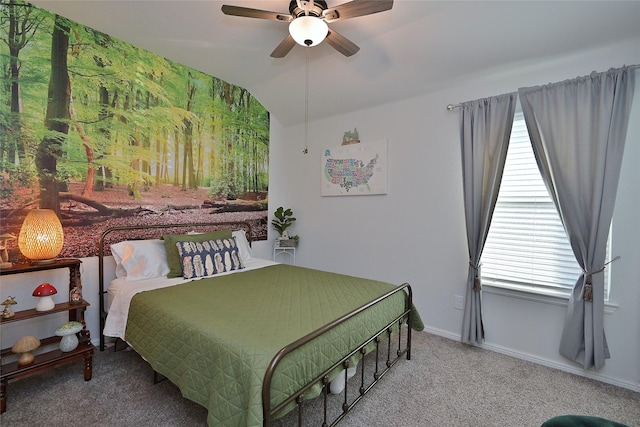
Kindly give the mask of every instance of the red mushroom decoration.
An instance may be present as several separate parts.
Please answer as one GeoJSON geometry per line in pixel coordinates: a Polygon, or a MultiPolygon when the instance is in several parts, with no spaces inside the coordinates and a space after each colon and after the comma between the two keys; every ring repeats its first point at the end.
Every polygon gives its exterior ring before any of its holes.
{"type": "Polygon", "coordinates": [[[34,291],[32,295],[39,298],[39,299],[36,305],[36,311],[46,311],[51,310],[56,306],[51,296],[57,293],[57,291],[55,287],[48,283],[43,283],[37,287],[34,291]]]}

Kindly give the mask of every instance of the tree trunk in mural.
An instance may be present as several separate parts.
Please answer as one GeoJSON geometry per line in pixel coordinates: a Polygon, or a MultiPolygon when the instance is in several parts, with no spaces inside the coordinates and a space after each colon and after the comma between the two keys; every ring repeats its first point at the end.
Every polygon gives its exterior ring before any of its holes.
{"type": "MultiPolygon", "coordinates": [[[[226,158],[226,162],[225,167],[227,176],[226,178],[229,184],[229,192],[228,197],[236,198],[236,191],[234,178],[235,172],[235,166],[233,160],[233,146],[234,136],[230,128],[229,131],[225,131],[225,137],[227,149],[225,154],[226,158]]],[[[222,83],[223,92],[223,98],[225,102],[226,108],[229,113],[233,111],[236,87],[225,82],[222,83]]]]}
{"type": "MultiPolygon", "coordinates": [[[[212,108],[210,115],[210,119],[211,133],[214,137],[216,142],[212,145],[209,156],[209,168],[208,175],[214,178],[210,181],[215,184],[219,178],[218,174],[217,161],[218,161],[217,152],[219,144],[216,137],[219,133],[218,129],[219,129],[220,116],[219,109],[212,108]]],[[[219,83],[217,79],[211,78],[210,82],[209,93],[212,105],[216,104],[218,94],[217,87],[219,83]]]]}
{"type": "Polygon", "coordinates": [[[165,131],[162,138],[161,144],[159,144],[160,149],[159,158],[159,177],[158,182],[166,183],[170,182],[169,172],[168,155],[168,147],[170,136],[170,131],[165,131]]]}
{"type": "MultiPolygon", "coordinates": [[[[104,141],[110,141],[110,135],[109,122],[106,120],[111,117],[109,102],[109,90],[104,83],[104,79],[100,79],[98,91],[98,118],[99,122],[98,129],[98,133],[104,141]]],[[[98,191],[102,191],[112,186],[110,182],[111,170],[104,166],[100,166],[94,185],[94,190],[98,191]]],[[[105,35],[94,36],[94,42],[99,46],[105,49],[111,48],[111,38],[105,35]]],[[[93,60],[96,66],[101,69],[105,69],[110,66],[109,60],[99,55],[93,55],[93,60]]],[[[98,150],[96,157],[98,162],[105,157],[104,147],[98,150]]]]}
{"type": "Polygon", "coordinates": [[[83,125],[77,119],[74,107],[73,96],[70,94],[70,103],[69,112],[70,118],[74,123],[76,130],[80,136],[81,140],[82,140],[85,151],[87,163],[87,169],[85,183],[82,193],[83,197],[90,198],[93,196],[93,192],[95,176],[95,169],[93,162],[94,154],[90,138],[86,133],[83,125]]]}
{"type": "Polygon", "coordinates": [[[179,183],[179,158],[178,154],[179,152],[179,148],[180,134],[177,128],[174,131],[174,146],[173,148],[174,152],[173,185],[178,187],[179,183]]]}
{"type": "MultiPolygon", "coordinates": [[[[137,151],[135,148],[131,151],[134,153],[132,158],[129,163],[130,167],[130,173],[127,179],[128,194],[136,200],[141,200],[142,198],[139,182],[140,160],[137,155],[137,151]]],[[[124,97],[122,112],[118,120],[127,127],[130,123],[130,121],[127,117],[132,109],[135,110],[135,104],[132,108],[131,104],[136,102],[135,99],[132,101],[130,92],[127,92],[124,97]]],[[[132,147],[140,147],[135,127],[122,132],[124,143],[132,147]]]]}
{"type": "Polygon", "coordinates": [[[57,177],[57,160],[62,156],[62,143],[66,139],[69,129],[70,83],[67,62],[67,54],[69,43],[69,24],[66,19],[56,15],[51,44],[51,70],[48,93],[48,101],[45,122],[48,133],[39,144],[36,156],[36,165],[39,171],[40,187],[40,207],[54,210],[59,214],[59,183],[57,177]]]}
{"type": "MultiPolygon", "coordinates": [[[[36,32],[42,19],[32,16],[33,9],[30,5],[14,0],[10,0],[6,6],[8,25],[8,31],[5,41],[9,49],[9,67],[6,71],[5,90],[9,93],[10,115],[8,122],[2,121],[0,125],[2,136],[2,148],[0,152],[0,160],[5,160],[14,165],[17,155],[20,160],[19,164],[24,165],[28,147],[26,146],[28,139],[21,137],[22,129],[21,116],[22,112],[20,96],[20,51],[25,48],[36,32]]],[[[3,12],[3,20],[5,17],[3,12]]]]}
{"type": "Polygon", "coordinates": [[[17,18],[15,1],[11,0],[9,3],[9,30],[7,42],[9,46],[9,78],[8,80],[10,88],[10,116],[6,135],[8,143],[6,147],[7,151],[7,161],[14,164],[17,150],[22,151],[22,158],[25,152],[16,144],[22,139],[20,136],[20,126],[19,75],[20,70],[18,57],[20,51],[24,45],[24,39],[19,33],[19,23],[17,18]]]}
{"type": "MultiPolygon", "coordinates": [[[[141,188],[139,180],[136,178],[129,183],[129,195],[132,196],[136,200],[142,200],[143,198],[141,192],[141,188]]],[[[140,165],[140,159],[136,157],[131,163],[131,167],[134,172],[138,172],[137,176],[139,177],[140,165]]],[[[136,138],[132,137],[131,146],[139,146],[139,142],[136,138]]]]}
{"type": "Polygon", "coordinates": [[[162,148],[165,143],[165,138],[163,133],[160,137],[161,137],[161,141],[158,141],[155,147],[156,152],[155,153],[156,157],[155,166],[155,187],[159,189],[162,177],[162,163],[163,159],[162,154],[162,148]]]}
{"type": "Polygon", "coordinates": [[[182,185],[182,191],[186,191],[187,188],[191,189],[196,188],[194,174],[193,151],[193,125],[191,121],[185,118],[184,123],[184,143],[183,162],[182,185]]]}
{"type": "MultiPolygon", "coordinates": [[[[193,153],[193,117],[184,119],[184,144],[183,163],[182,186],[182,190],[186,192],[186,188],[193,189],[197,188],[194,170],[193,153]]],[[[193,102],[196,92],[196,87],[192,80],[190,72],[187,82],[187,91],[188,97],[186,111],[191,113],[193,106],[193,102]]]]}
{"type": "MultiPolygon", "coordinates": [[[[103,124],[109,115],[108,111],[109,109],[109,93],[107,88],[102,83],[99,88],[98,120],[103,124]]],[[[93,188],[97,191],[104,191],[106,186],[107,178],[107,169],[103,166],[101,166],[93,188]]],[[[110,140],[110,133],[108,127],[101,125],[98,129],[99,134],[106,140],[110,140]]],[[[103,158],[103,152],[98,155],[99,160],[103,158]]],[[[99,66],[104,67],[104,65],[101,66],[96,60],[99,66]]]]}
{"type": "Polygon", "coordinates": [[[203,129],[202,123],[199,123],[197,131],[198,137],[197,151],[196,166],[195,181],[196,179],[196,188],[203,184],[203,170],[204,166],[203,151],[204,147],[202,135],[203,129]]]}
{"type": "MultiPolygon", "coordinates": [[[[144,174],[143,177],[143,183],[145,191],[152,187],[154,179],[152,173],[152,167],[153,151],[151,151],[152,147],[152,139],[155,138],[156,132],[155,130],[153,131],[143,131],[141,134],[141,144],[143,148],[144,156],[141,163],[141,168],[144,174]]],[[[146,90],[145,97],[145,109],[149,110],[153,109],[151,99],[152,101],[151,93],[146,90]]]]}
{"type": "MultiPolygon", "coordinates": [[[[82,123],[78,120],[74,105],[73,94],[71,90],[69,104],[69,115],[71,120],[74,124],[76,130],[82,140],[85,151],[87,163],[87,168],[84,189],[83,187],[82,194],[84,197],[91,198],[93,194],[93,189],[95,177],[95,168],[93,163],[94,153],[90,137],[88,136],[82,123]]],[[[71,50],[71,54],[76,60],[79,56],[81,51],[80,47],[83,43],[76,27],[73,30],[74,39],[76,40],[71,50]]]]}

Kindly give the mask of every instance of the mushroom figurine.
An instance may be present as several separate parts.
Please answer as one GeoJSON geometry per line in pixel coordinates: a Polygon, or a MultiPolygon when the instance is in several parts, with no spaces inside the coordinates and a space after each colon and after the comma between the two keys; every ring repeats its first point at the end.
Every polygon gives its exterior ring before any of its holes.
{"type": "Polygon", "coordinates": [[[15,301],[15,297],[9,296],[8,298],[3,301],[0,305],[4,305],[4,309],[1,314],[1,318],[7,319],[13,317],[15,314],[12,310],[10,306],[18,303],[15,301]]]}
{"type": "Polygon", "coordinates": [[[40,346],[40,340],[32,336],[24,336],[15,343],[12,348],[12,352],[20,355],[18,359],[18,365],[22,366],[31,364],[34,361],[35,357],[32,352],[40,346]]]}
{"type": "Polygon", "coordinates": [[[37,287],[34,291],[32,295],[39,298],[39,299],[35,307],[36,311],[47,311],[52,310],[55,306],[52,296],[58,292],[55,287],[48,283],[43,283],[37,287]]]}
{"type": "Polygon", "coordinates": [[[15,240],[17,237],[12,234],[8,233],[0,234],[0,268],[9,268],[13,265],[9,261],[9,257],[7,247],[7,241],[11,240],[15,240]]]}
{"type": "Polygon", "coordinates": [[[60,350],[64,352],[69,352],[75,349],[78,345],[79,341],[76,335],[79,332],[83,329],[83,324],[79,322],[75,321],[71,321],[61,325],[56,329],[55,334],[57,336],[61,336],[62,338],[60,342],[60,350]]]}

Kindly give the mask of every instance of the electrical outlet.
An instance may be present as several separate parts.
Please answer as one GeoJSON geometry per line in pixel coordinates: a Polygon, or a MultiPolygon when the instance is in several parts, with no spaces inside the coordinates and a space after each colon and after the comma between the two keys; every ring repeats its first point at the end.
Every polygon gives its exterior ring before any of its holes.
{"type": "Polygon", "coordinates": [[[464,298],[463,296],[455,295],[454,298],[454,308],[459,310],[463,310],[464,308],[464,298]]]}

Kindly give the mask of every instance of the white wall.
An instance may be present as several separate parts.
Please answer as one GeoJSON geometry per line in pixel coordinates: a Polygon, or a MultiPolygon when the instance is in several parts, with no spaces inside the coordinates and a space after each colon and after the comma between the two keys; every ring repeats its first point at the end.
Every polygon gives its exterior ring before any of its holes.
{"type": "MultiPolygon", "coordinates": [[[[309,154],[303,154],[304,125],[284,128],[273,118],[271,136],[270,209],[283,205],[292,207],[298,219],[292,231],[302,237],[296,257],[300,265],[399,283],[408,282],[412,284],[416,304],[429,331],[459,339],[463,311],[454,309],[454,295],[464,295],[468,261],[463,211],[457,110],[448,112],[445,105],[515,91],[520,87],[545,84],[622,66],[640,63],[640,39],[627,43],[556,58],[539,59],[467,77],[464,81],[452,82],[440,91],[397,102],[309,123],[309,154]],[[320,197],[321,155],[324,148],[341,145],[343,131],[358,129],[362,143],[387,138],[389,142],[389,194],[374,196],[320,197]]],[[[618,304],[617,310],[605,316],[605,326],[612,357],[599,372],[585,372],[559,355],[557,351],[565,309],[563,305],[525,300],[488,292],[484,292],[485,347],[640,391],[640,287],[637,282],[640,275],[640,224],[637,220],[640,203],[638,184],[640,180],[640,96],[636,96],[614,218],[613,253],[622,257],[612,267],[612,302],[618,304]]],[[[313,102],[308,108],[313,118],[313,102]]]]}

